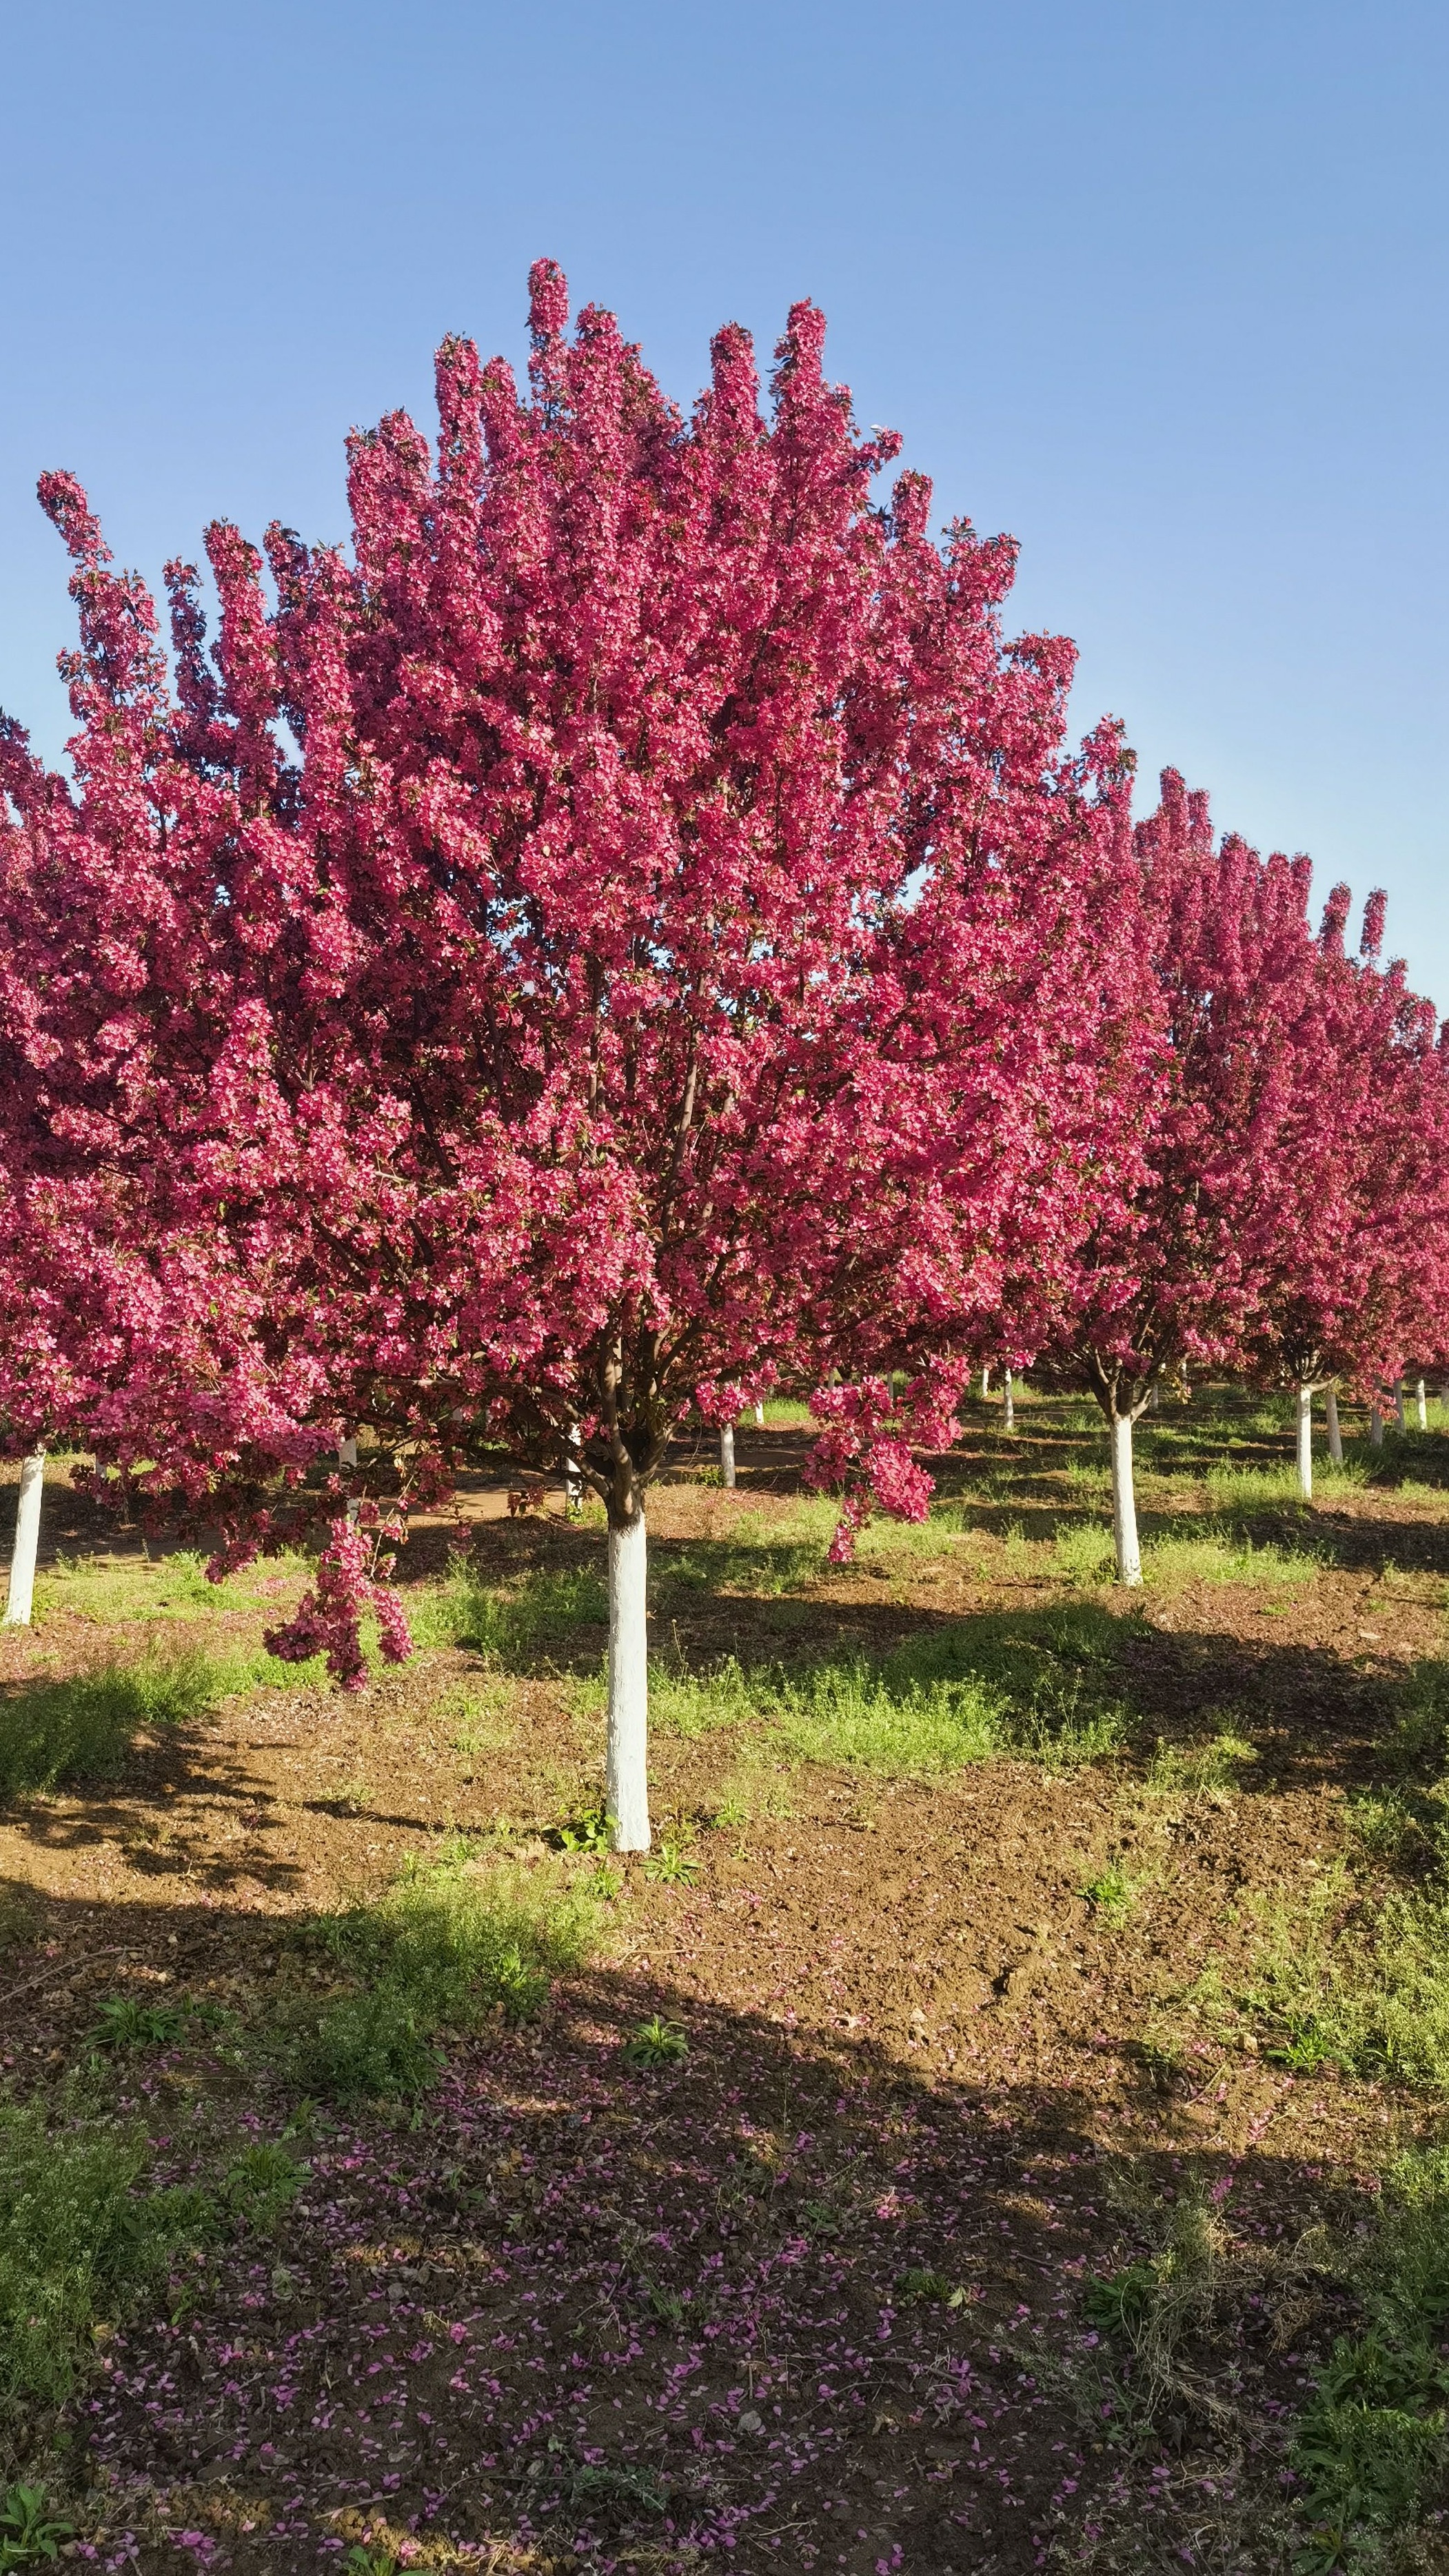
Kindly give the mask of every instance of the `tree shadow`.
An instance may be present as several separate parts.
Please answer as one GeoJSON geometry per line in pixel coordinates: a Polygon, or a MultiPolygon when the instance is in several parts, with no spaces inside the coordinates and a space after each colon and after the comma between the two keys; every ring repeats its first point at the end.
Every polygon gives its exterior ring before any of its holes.
{"type": "Polygon", "coordinates": [[[930,2031],[908,2050],[702,1996],[658,1965],[592,1969],[561,1984],[541,2023],[453,2043],[441,2081],[414,2106],[301,2105],[265,2057],[266,2016],[304,1930],[183,1905],[67,1908],[48,1902],[29,1955],[6,1963],[10,2051],[24,2070],[76,2052],[105,1980],[140,1959],[191,1991],[238,1986],[258,2042],[244,2074],[207,2040],[130,2057],[113,2082],[145,2120],[165,2179],[211,2181],[219,2148],[194,2106],[303,2161],[300,2197],[262,2233],[225,2217],[153,2309],[121,2325],[63,2414],[75,2494],[93,2524],[139,2533],[148,2569],[194,2568],[199,2534],[215,2567],[271,2576],[365,2535],[483,2552],[482,2564],[686,2570],[722,2550],[749,2576],[784,2565],[1022,2572],[1104,2531],[1122,2567],[1173,2565],[1216,2487],[1248,2532],[1282,2533],[1284,2433],[1333,2337],[1358,2316],[1344,2262],[1295,2252],[1310,2225],[1351,2229],[1372,2205],[1360,2181],[1272,2138],[1283,2083],[1254,2072],[1232,2136],[1204,2135],[1195,2106],[1156,2093],[1129,2050],[1083,2045],[1048,2076],[973,2081],[945,2065],[930,2031]],[[1089,2288],[1153,2257],[1196,2210],[1216,2248],[1163,2380],[1148,2386],[1138,2351],[1092,2322],[1089,2288]],[[679,2031],[685,2053],[649,2061],[633,2036],[646,2026],[679,2031]]]}

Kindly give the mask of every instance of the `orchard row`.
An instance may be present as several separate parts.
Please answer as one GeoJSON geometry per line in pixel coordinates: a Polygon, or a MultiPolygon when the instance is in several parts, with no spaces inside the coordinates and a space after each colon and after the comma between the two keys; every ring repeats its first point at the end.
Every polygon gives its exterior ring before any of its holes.
{"type": "Polygon", "coordinates": [[[47,474],[40,497],[70,551],[81,638],[63,661],[77,727],[63,778],[0,722],[0,1421],[12,1457],[62,1442],[93,1457],[98,1492],[217,1525],[216,1571],[316,1535],[317,1581],[272,1647],[360,1683],[364,1617],[394,1659],[409,1647],[392,1565],[408,1512],[487,1454],[566,1472],[607,1507],[611,1611],[608,1806],[622,1848],[646,1845],[645,1492],[686,1412],[722,1425],[771,1388],[811,1391],[822,1431],[809,1474],[840,1497],[839,1557],[871,1508],[922,1517],[931,1486],[914,1452],[950,1443],[956,1399],[983,1364],[1090,1388],[1110,1427],[1119,1576],[1138,1581],[1131,1428],[1166,1375],[1203,1364],[1298,1388],[1304,1486],[1313,1389],[1375,1390],[1445,1358],[1449,1069],[1432,1010],[1381,957],[1383,898],[1369,899],[1355,955],[1344,887],[1311,919],[1308,863],[1214,838],[1206,800],[1167,772],[1158,811],[1133,828],[1130,753],[1114,721],[1068,742],[1069,641],[1003,635],[1015,549],[959,520],[933,539],[928,481],[906,472],[877,507],[871,485],[900,442],[856,436],[848,395],[824,376],[822,316],[794,308],[765,406],[746,333],[719,333],[709,388],[685,419],[600,309],[569,320],[564,280],[547,261],[532,272],[530,386],[459,338],[438,352],[435,448],[401,412],[350,441],[350,549],[268,531],[265,559],[226,522],[206,534],[220,630],[208,654],[197,568],[169,564],[170,658],[144,584],[117,571],[74,478],[47,474]]]}

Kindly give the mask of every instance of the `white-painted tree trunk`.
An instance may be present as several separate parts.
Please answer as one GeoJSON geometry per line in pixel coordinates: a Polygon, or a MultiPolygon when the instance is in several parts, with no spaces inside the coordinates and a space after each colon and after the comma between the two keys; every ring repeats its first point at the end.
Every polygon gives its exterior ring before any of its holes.
{"type": "Polygon", "coordinates": [[[1004,1427],[1007,1432],[1014,1432],[1015,1422],[1014,1394],[1012,1372],[1008,1367],[1004,1372],[1004,1427]]]}
{"type": "Polygon", "coordinates": [[[1150,1386],[1148,1400],[1148,1410],[1154,1414],[1158,1413],[1160,1409],[1160,1380],[1154,1376],[1150,1386]]]}
{"type": "Polygon", "coordinates": [[[1313,1484],[1312,1451],[1312,1386],[1301,1382],[1297,1390],[1297,1470],[1301,1497],[1306,1501],[1312,1500],[1313,1484]]]}
{"type": "MultiPolygon", "coordinates": [[[[339,1467],[344,1470],[357,1468],[358,1462],[358,1448],[356,1436],[349,1436],[338,1443],[337,1454],[339,1467]]],[[[346,1502],[346,1518],[349,1525],[356,1526],[360,1513],[360,1498],[353,1496],[346,1502]]]]}
{"type": "Polygon", "coordinates": [[[1343,1463],[1343,1446],[1336,1391],[1331,1383],[1326,1390],[1325,1404],[1329,1455],[1332,1462],[1340,1467],[1343,1463]]]}
{"type": "Polygon", "coordinates": [[[1377,1450],[1384,1446],[1384,1422],[1382,1408],[1377,1397],[1371,1401],[1369,1433],[1370,1445],[1377,1450]]]}
{"type": "Polygon", "coordinates": [[[1428,1427],[1427,1395],[1425,1381],[1421,1376],[1416,1383],[1416,1396],[1418,1427],[1426,1431],[1428,1427]]]}
{"type": "Polygon", "coordinates": [[[1403,1383],[1401,1379],[1396,1382],[1393,1390],[1396,1426],[1401,1432],[1406,1428],[1405,1417],[1403,1383]]]}
{"type": "Polygon", "coordinates": [[[763,1428],[765,1423],[764,1405],[762,1401],[756,1400],[753,1407],[754,1422],[757,1428],[763,1428]]]}
{"type": "Polygon", "coordinates": [[[1119,1581],[1133,1587],[1143,1582],[1136,1514],[1133,1466],[1133,1423],[1130,1415],[1112,1414],[1110,1425],[1114,1540],[1119,1581]]]}
{"type": "Polygon", "coordinates": [[[7,1602],[3,1624],[31,1624],[45,1462],[45,1450],[37,1450],[22,1461],[18,1493],[14,1547],[11,1560],[7,1602]]]}
{"type": "Polygon", "coordinates": [[[576,1424],[569,1431],[565,1450],[564,1473],[565,1510],[568,1518],[577,1518],[582,1512],[584,1491],[581,1461],[582,1433],[576,1424]]]}
{"type": "Polygon", "coordinates": [[[609,1642],[608,1651],[608,1723],[606,1769],[606,1811],[613,1820],[612,1846],[621,1852],[648,1851],[651,1842],[647,1787],[647,1525],[642,1510],[634,1520],[621,1525],[610,1524],[608,1535],[609,1642]]]}
{"type": "Polygon", "coordinates": [[[983,1402],[989,1399],[991,1372],[989,1366],[982,1368],[980,1394],[983,1402]]]}
{"type": "Polygon", "coordinates": [[[734,1489],[736,1484],[736,1468],[733,1424],[723,1424],[720,1429],[720,1459],[722,1482],[726,1489],[734,1489]]]}

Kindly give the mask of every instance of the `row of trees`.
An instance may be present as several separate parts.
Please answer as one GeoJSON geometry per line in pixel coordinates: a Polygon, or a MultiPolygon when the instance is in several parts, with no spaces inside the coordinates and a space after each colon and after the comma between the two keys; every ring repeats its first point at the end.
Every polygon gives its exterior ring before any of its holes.
{"type": "Polygon", "coordinates": [[[488,1451],[568,1471],[606,1505],[610,1585],[609,1807],[622,1848],[646,1847],[645,1493],[686,1410],[723,1424],[771,1385],[814,1388],[823,1428],[811,1474],[841,1495],[840,1556],[871,1506],[919,1517],[931,1487],[913,1452],[954,1438],[953,1406],[975,1367],[1033,1361],[1093,1389],[1110,1425],[1120,1574],[1138,1580],[1130,1432],[1155,1383],[1186,1359],[1319,1383],[1369,1380],[1440,1352],[1449,1081],[1432,1014],[1379,959],[1381,898],[1351,959],[1343,888],[1311,928],[1307,865],[1213,840],[1206,804],[1168,773],[1158,814],[1133,831],[1130,757],[1115,723],[1068,744],[1069,642],[1002,636],[1015,549],[958,521],[933,542],[930,485],[906,473],[880,508],[870,488],[899,442],[858,438],[811,306],[793,309],[764,413],[747,335],[719,334],[709,389],[684,419],[603,311],[569,320],[563,279],[547,261],[532,271],[530,388],[460,339],[438,352],[436,453],[402,413],[350,441],[351,552],[269,530],[265,560],[225,522],[206,536],[220,631],[208,656],[195,567],[170,564],[171,665],[144,585],[116,571],[80,487],[49,474],[40,495],[71,553],[80,648],[63,661],[77,724],[67,781],[0,723],[0,1414],[12,1455],[62,1440],[94,1456],[99,1489],[218,1525],[217,1572],[326,1524],[317,1582],[273,1646],[361,1681],[360,1619],[374,1612],[386,1656],[408,1651],[389,1559],[407,1512],[488,1451]]]}

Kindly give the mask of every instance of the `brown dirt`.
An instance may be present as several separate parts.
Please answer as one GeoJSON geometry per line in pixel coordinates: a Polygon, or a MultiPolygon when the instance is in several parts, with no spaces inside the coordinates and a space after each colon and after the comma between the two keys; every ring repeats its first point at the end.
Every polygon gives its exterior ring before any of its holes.
{"type": "MultiPolygon", "coordinates": [[[[664,1884],[629,1865],[602,1964],[562,1986],[533,2032],[459,2041],[420,2121],[315,2115],[307,2190],[271,2245],[229,2244],[208,2268],[203,2307],[124,2329],[67,2421],[88,2464],[97,2564],[254,2570],[322,2566],[365,2531],[436,2563],[510,2570],[819,2566],[858,2576],[1081,2563],[1140,2528],[1140,2565],[1168,2564],[1213,2490],[1223,2570],[1279,2563],[1250,2525],[1254,2478],[1208,2419],[1169,2423],[1154,2484],[1105,2416],[1080,2286],[1139,2252],[1184,2188],[1208,2189],[1260,2271],[1217,2358],[1233,2405],[1269,2426],[1297,2401],[1340,2311],[1291,2264],[1303,2228],[1353,2208],[1386,2144],[1424,2109],[1323,2069],[1306,2078],[1184,2016],[1183,1999],[1209,1969],[1231,1987],[1259,1939],[1254,1900],[1291,1901],[1344,1850],[1344,1796],[1373,1775],[1387,1678],[1439,1650],[1449,1532],[1438,1501],[1367,1492],[1320,1518],[1333,1562],[1303,1588],[1189,1583],[1119,1622],[1118,1680],[1140,1723],[1127,1760],[1059,1775],[1005,1758],[929,1786],[784,1761],[748,1728],[656,1742],[655,1800],[697,1865],[691,1883],[664,1884]],[[1224,1711],[1257,1747],[1239,1791],[1144,1790],[1152,1742],[1199,1743],[1224,1711]],[[622,2071],[618,2040],[655,2010],[687,2031],[687,2064],[649,2078],[622,2071]],[[1110,1855],[1140,1884],[1130,1917],[1116,1930],[1080,1891],[1110,1855]],[[755,1812],[738,1828],[708,1822],[743,1764],[755,1812]],[[908,2300],[900,2284],[914,2266],[961,2294],[908,2300]],[[1171,2025],[1178,2071],[1151,2046],[1171,2025]]],[[[295,1935],[318,1913],[376,1892],[448,1830],[487,1834],[507,1815],[524,1865],[598,1789],[597,1726],[547,1672],[500,1687],[465,1650],[428,1653],[350,1701],[301,1689],[258,1692],[206,1725],[147,1743],[107,1786],[14,1803],[0,1818],[4,2062],[18,2082],[45,2081],[78,2058],[102,1994],[173,1987],[262,2021],[313,1973],[295,1935]]],[[[982,1530],[935,1565],[846,1571],[775,1602],[661,1585],[658,1627],[691,1665],[773,1633],[791,1653],[841,1640],[878,1650],[926,1624],[1059,1600],[986,1508],[982,1530]]],[[[598,1539],[556,1520],[509,1525],[499,1490],[480,1485],[413,1541],[414,1581],[464,1537],[487,1581],[593,1563],[598,1539]]],[[[184,2124],[201,2100],[277,2134],[287,2090],[185,2048],[135,2077],[130,2096],[180,2172],[184,2124]]],[[[742,1495],[666,1482],[651,1518],[658,1543],[720,1542],[794,1484],[799,1444],[761,1439],[742,1495]]],[[[0,1688],[87,1662],[95,1627],[64,1616],[0,1641],[0,1688]]],[[[50,1546],[78,1554],[115,1542],[80,1496],[48,1504],[50,1546]]],[[[568,1670],[596,1666],[603,1630],[568,1637],[568,1670]]]]}

